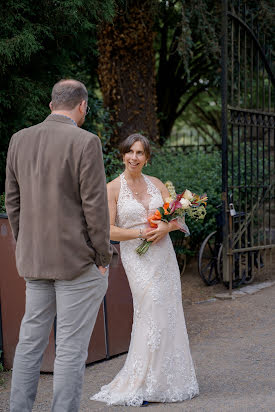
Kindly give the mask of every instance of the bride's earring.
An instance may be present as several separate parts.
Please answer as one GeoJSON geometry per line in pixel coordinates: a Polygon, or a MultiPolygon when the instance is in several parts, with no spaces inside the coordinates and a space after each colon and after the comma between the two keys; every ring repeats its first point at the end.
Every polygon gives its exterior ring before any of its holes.
{"type": "Polygon", "coordinates": [[[145,165],[146,168],[148,163],[148,162],[146,160],[145,165]]]}

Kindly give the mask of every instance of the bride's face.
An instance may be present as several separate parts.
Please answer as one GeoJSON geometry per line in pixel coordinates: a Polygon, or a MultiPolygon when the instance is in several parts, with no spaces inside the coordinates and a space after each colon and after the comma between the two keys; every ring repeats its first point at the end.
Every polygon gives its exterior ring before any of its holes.
{"type": "Polygon", "coordinates": [[[141,172],[141,171],[147,160],[142,143],[140,141],[136,141],[131,147],[129,151],[123,156],[123,160],[125,165],[125,169],[129,171],[130,172],[141,172]]]}

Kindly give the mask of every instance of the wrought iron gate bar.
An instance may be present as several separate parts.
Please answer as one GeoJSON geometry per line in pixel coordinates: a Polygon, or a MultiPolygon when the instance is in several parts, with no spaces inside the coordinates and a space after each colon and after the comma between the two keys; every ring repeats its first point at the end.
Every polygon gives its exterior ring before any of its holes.
{"type": "Polygon", "coordinates": [[[271,130],[275,129],[274,128],[274,124],[273,123],[270,125],[266,124],[254,123],[250,123],[244,124],[246,123],[241,123],[241,121],[238,122],[233,120],[229,120],[229,122],[232,126],[232,127],[236,126],[240,126],[244,127],[244,126],[248,127],[259,128],[267,128],[271,130]]]}
{"type": "Polygon", "coordinates": [[[259,245],[250,247],[236,249],[232,250],[232,253],[226,253],[229,255],[233,255],[237,253],[239,253],[251,251],[255,251],[267,249],[275,248],[275,244],[267,244],[263,245],[259,245]]]}
{"type": "Polygon", "coordinates": [[[253,114],[267,116],[274,118],[275,114],[275,110],[273,111],[268,112],[260,110],[255,109],[251,109],[243,108],[233,107],[229,105],[228,104],[228,109],[231,111],[237,112],[241,112],[251,114],[253,114]]]}
{"type": "Polygon", "coordinates": [[[233,13],[229,11],[228,10],[227,15],[236,21],[249,33],[251,37],[254,41],[257,46],[257,49],[261,56],[262,61],[264,62],[265,68],[270,77],[271,83],[272,81],[273,86],[275,86],[275,77],[274,75],[267,59],[258,40],[251,29],[250,28],[241,18],[234,13],[233,13]]]}
{"type": "Polygon", "coordinates": [[[252,185],[244,185],[236,186],[238,185],[230,186],[229,184],[228,188],[230,189],[249,188],[258,188],[267,189],[269,188],[269,184],[268,186],[259,184],[260,185],[254,185],[250,184],[252,185]]]}
{"type": "MultiPolygon", "coordinates": [[[[223,239],[229,239],[229,229],[228,208],[228,188],[227,190],[228,182],[228,129],[227,114],[228,92],[228,21],[227,14],[228,4],[227,0],[222,0],[222,16],[221,39],[221,97],[222,109],[221,113],[222,127],[222,209],[224,224],[222,229],[223,239]]],[[[223,242],[223,272],[226,279],[228,279],[232,264],[232,259],[227,259],[227,254],[229,246],[229,242],[223,242]]],[[[231,103],[233,103],[233,76],[231,76],[232,81],[231,98],[231,103]]],[[[229,280],[230,290],[232,286],[232,276],[230,276],[229,280]]],[[[232,62],[232,74],[233,72],[233,60],[232,62]]],[[[231,42],[232,46],[233,49],[233,42],[231,42]]],[[[232,22],[232,28],[233,26],[233,20],[232,22]]]]}
{"type": "MultiPolygon", "coordinates": [[[[244,106],[246,106],[246,98],[247,94],[246,81],[246,77],[247,59],[247,33],[245,29],[244,36],[244,71],[245,75],[244,80],[244,106]]],[[[244,4],[243,16],[243,20],[245,24],[246,22],[246,4],[244,4]]]]}

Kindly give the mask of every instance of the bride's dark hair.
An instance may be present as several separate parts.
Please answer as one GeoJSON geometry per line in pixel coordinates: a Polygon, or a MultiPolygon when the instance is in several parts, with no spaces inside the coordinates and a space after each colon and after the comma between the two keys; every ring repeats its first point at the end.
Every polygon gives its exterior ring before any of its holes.
{"type": "Polygon", "coordinates": [[[145,155],[147,160],[149,160],[151,156],[151,149],[149,141],[146,137],[138,133],[128,136],[126,139],[120,143],[119,148],[120,153],[122,156],[130,151],[130,149],[134,143],[138,141],[142,143],[144,149],[145,155]]]}

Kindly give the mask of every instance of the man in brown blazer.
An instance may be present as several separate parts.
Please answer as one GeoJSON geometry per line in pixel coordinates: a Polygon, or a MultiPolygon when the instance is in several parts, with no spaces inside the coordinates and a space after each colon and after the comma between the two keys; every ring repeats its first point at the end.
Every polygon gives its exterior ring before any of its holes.
{"type": "Polygon", "coordinates": [[[19,275],[26,279],[26,310],[21,324],[19,340],[14,359],[10,405],[10,412],[28,412],[32,410],[36,394],[43,353],[46,347],[55,316],[57,317],[56,352],[54,368],[54,382],[52,412],[77,412],[79,408],[85,364],[90,338],[101,302],[106,292],[108,281],[107,268],[111,258],[111,249],[109,240],[109,219],[105,175],[100,141],[98,137],[80,128],[84,122],[87,111],[88,94],[84,85],[80,82],[71,79],[59,81],[53,88],[50,106],[52,113],[40,124],[21,130],[12,136],[8,152],[6,174],[6,208],[16,244],[16,261],[19,275]]]}

